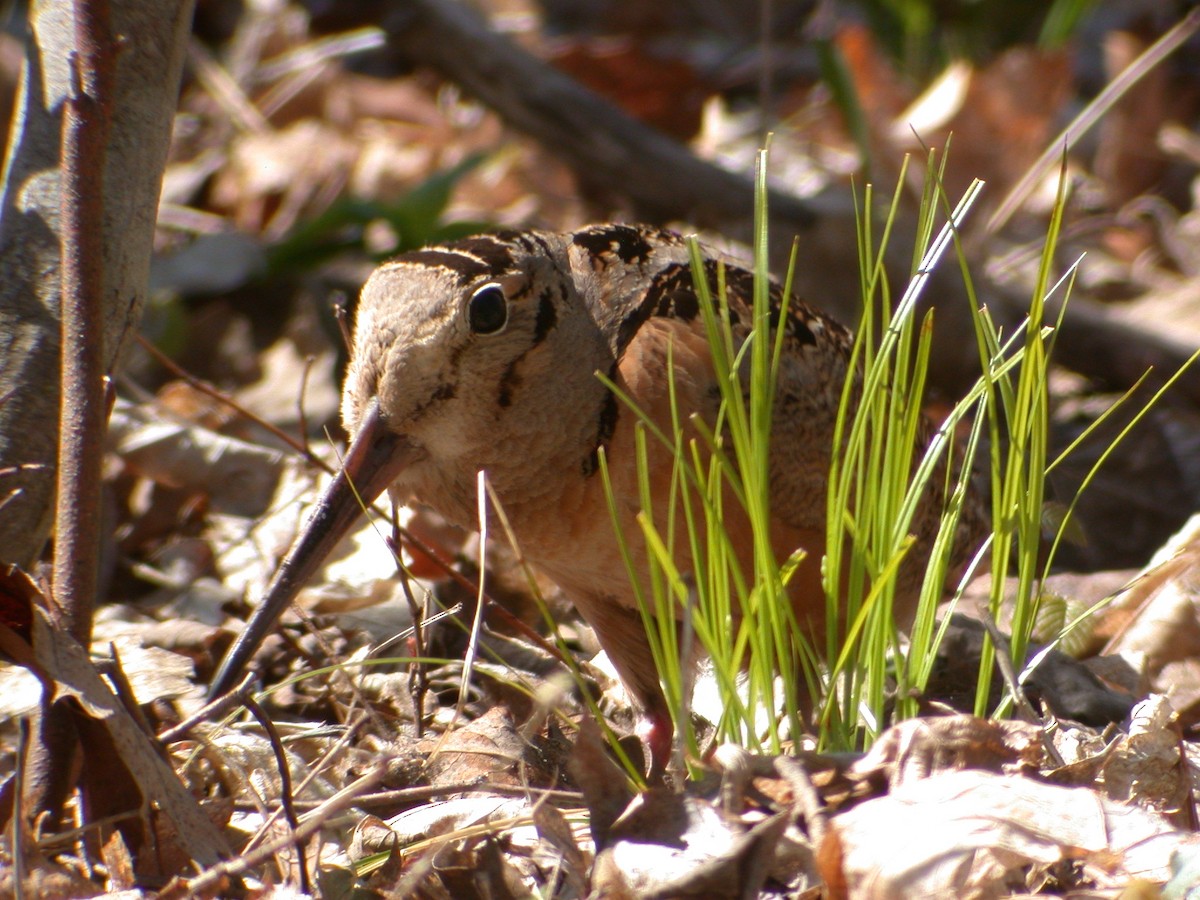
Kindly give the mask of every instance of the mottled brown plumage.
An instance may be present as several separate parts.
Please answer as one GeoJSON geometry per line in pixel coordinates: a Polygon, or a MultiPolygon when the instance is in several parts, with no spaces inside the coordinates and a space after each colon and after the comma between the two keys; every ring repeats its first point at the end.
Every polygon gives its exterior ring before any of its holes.
{"type": "MultiPolygon", "coordinates": [[[[633,440],[635,417],[595,375],[603,372],[664,428],[671,424],[667,369],[670,346],[680,412],[714,422],[720,399],[683,239],[673,233],[635,226],[600,225],[565,234],[529,232],[477,237],[404,255],[378,268],[363,288],[342,408],[343,422],[353,439],[345,470],[366,501],[389,489],[398,502],[421,501],[467,529],[475,526],[477,471],[485,469],[525,556],[556,581],[590,624],[650,723],[650,744],[656,767],[665,759],[670,722],[607,506],[597,458],[604,448],[625,534],[638,534],[634,518],[640,507],[633,440]]],[[[825,607],[819,576],[826,516],[826,484],[836,414],[849,363],[851,336],[841,325],[794,299],[789,305],[773,417],[770,463],[772,544],[780,561],[800,547],[808,554],[790,589],[799,620],[823,635],[825,607]]],[[[272,622],[358,514],[344,473],[330,488],[217,679],[216,688],[227,687],[272,622]]],[[[743,340],[751,322],[752,279],[748,272],[730,265],[724,271],[735,336],[743,340]]],[[[655,511],[668,507],[671,454],[651,441],[649,463],[655,511]]],[[[732,502],[726,524],[747,571],[752,569],[749,527],[732,502]]],[[[941,504],[931,501],[919,515],[917,558],[927,555],[941,504]]],[[[899,593],[897,617],[910,617],[917,593],[912,585],[899,593]]],[[[637,568],[646,568],[640,541],[631,541],[637,568]]]]}

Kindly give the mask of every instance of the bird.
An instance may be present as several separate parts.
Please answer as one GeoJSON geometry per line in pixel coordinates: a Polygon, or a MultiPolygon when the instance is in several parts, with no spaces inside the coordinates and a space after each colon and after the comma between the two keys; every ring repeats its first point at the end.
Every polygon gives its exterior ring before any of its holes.
{"type": "MultiPolygon", "coordinates": [[[[652,773],[664,771],[674,728],[616,533],[639,534],[636,516],[642,508],[635,436],[640,415],[669,430],[673,401],[684,422],[698,420],[711,429],[718,420],[721,394],[684,236],[645,225],[597,224],[567,232],[529,230],[484,234],[408,252],[378,266],[360,292],[340,414],[350,442],[342,467],[325,492],[212,681],[212,697],[229,689],[284,609],[359,517],[362,506],[389,492],[394,503],[420,502],[466,530],[477,525],[479,471],[485,472],[523,556],[556,583],[590,626],[640,712],[652,773]]],[[[825,548],[828,478],[839,405],[848,378],[854,379],[851,331],[797,297],[783,302],[783,288],[772,280],[768,294],[781,349],[772,410],[769,460],[770,544],[780,562],[804,551],[788,587],[798,623],[823,640],[827,622],[820,567],[825,548]]],[[[722,278],[734,341],[744,342],[753,324],[753,273],[705,249],[703,272],[714,286],[722,278]]],[[[942,506],[936,495],[921,506],[913,526],[917,544],[895,600],[898,623],[912,618],[922,560],[930,552],[942,506]]],[[[650,440],[644,461],[653,510],[665,510],[670,502],[671,451],[650,440]]],[[[750,523],[732,502],[723,523],[742,565],[752,572],[750,523]]],[[[648,568],[646,547],[629,541],[634,573],[648,568]]],[[[692,563],[684,550],[676,565],[685,572],[692,563]]]]}

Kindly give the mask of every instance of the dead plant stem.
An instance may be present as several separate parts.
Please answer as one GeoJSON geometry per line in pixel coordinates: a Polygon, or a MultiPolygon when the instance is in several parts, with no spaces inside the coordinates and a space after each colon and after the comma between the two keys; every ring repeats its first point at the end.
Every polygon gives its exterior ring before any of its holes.
{"type": "Polygon", "coordinates": [[[55,596],[62,613],[62,623],[85,648],[90,642],[98,576],[103,437],[106,408],[105,401],[103,289],[104,193],[94,174],[103,171],[115,83],[116,62],[107,0],[75,0],[75,49],[71,56],[72,85],[64,109],[61,202],[62,241],[61,356],[61,402],[53,580],[55,596]]]}

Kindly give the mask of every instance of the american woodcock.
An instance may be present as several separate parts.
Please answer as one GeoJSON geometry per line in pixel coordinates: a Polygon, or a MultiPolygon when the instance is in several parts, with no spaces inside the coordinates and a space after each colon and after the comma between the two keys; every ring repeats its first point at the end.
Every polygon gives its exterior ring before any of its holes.
{"type": "MultiPolygon", "coordinates": [[[[684,418],[694,412],[711,427],[721,401],[683,238],[647,226],[599,225],[568,233],[526,232],[480,236],[405,254],[377,268],[362,290],[341,414],[351,442],[342,471],[330,485],[214,681],[213,694],[228,690],[275,620],[359,516],[358,496],[368,503],[389,489],[395,501],[425,503],[453,522],[471,529],[477,520],[477,472],[485,470],[523,553],[557,583],[591,626],[644,715],[653,769],[660,769],[668,754],[672,727],[628,574],[620,555],[598,462],[603,447],[624,533],[640,534],[634,518],[641,507],[634,441],[636,417],[596,375],[602,372],[664,429],[672,423],[667,366],[671,359],[677,407],[684,418]]],[[[783,349],[774,405],[769,465],[772,545],[780,561],[801,547],[807,554],[789,588],[799,621],[823,636],[826,607],[819,576],[826,522],[826,486],[837,411],[849,364],[852,336],[842,325],[794,299],[783,320],[783,349]]],[[[725,275],[733,331],[743,341],[751,324],[752,276],[730,264],[725,275]]],[[[648,459],[653,509],[667,509],[671,478],[671,454],[651,440],[648,459]]],[[[928,556],[942,505],[937,497],[916,518],[916,562],[928,556]]],[[[746,571],[752,571],[750,531],[744,516],[732,511],[726,524],[746,571]]],[[[897,597],[897,620],[911,617],[919,583],[910,578],[897,597]]],[[[647,568],[640,541],[630,541],[636,569],[647,568]]],[[[707,271],[714,285],[718,262],[710,258],[707,271]]],[[[781,289],[773,287],[773,306],[778,309],[781,289]]]]}

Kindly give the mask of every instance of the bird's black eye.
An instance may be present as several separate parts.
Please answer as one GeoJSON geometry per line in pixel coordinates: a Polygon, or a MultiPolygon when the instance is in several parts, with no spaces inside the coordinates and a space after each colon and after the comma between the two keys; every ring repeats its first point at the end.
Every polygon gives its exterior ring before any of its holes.
{"type": "Polygon", "coordinates": [[[499,284],[489,283],[477,289],[470,299],[468,309],[468,319],[471,330],[477,334],[490,335],[503,330],[507,321],[507,303],[503,290],[499,284]]]}

